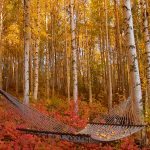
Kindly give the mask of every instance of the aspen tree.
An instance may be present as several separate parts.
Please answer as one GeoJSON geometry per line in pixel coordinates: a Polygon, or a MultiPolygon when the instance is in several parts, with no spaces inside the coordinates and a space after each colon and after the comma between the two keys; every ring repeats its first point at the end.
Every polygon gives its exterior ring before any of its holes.
{"type": "Polygon", "coordinates": [[[34,60],[34,90],[33,97],[36,101],[38,97],[38,93],[39,79],[39,51],[40,37],[40,0],[37,0],[37,34],[35,46],[36,48],[35,47],[34,60]]]}
{"type": "Polygon", "coordinates": [[[29,56],[30,42],[30,38],[31,34],[30,33],[30,0],[24,0],[24,29],[25,27],[24,31],[25,29],[24,34],[24,102],[25,104],[29,104],[29,56]]]}
{"type": "Polygon", "coordinates": [[[133,22],[131,7],[131,3],[130,0],[123,0],[123,5],[125,17],[126,27],[126,31],[128,47],[128,61],[129,65],[130,81],[130,90],[131,100],[134,101],[139,110],[141,117],[143,117],[143,108],[142,97],[141,84],[139,70],[137,55],[135,41],[134,33],[133,22]]]}
{"type": "Polygon", "coordinates": [[[72,50],[72,57],[73,61],[72,59],[73,63],[72,61],[73,69],[73,96],[75,107],[75,113],[78,113],[78,83],[77,68],[77,54],[76,39],[76,24],[75,20],[76,16],[75,14],[74,7],[75,5],[74,0],[70,0],[71,14],[71,36],[72,42],[71,40],[72,50]]]}
{"type": "MultiPolygon", "coordinates": [[[[35,48],[35,41],[34,28],[35,28],[34,21],[34,17],[32,16],[30,20],[32,21],[30,21],[31,23],[31,33],[30,48],[29,58],[30,62],[29,60],[30,65],[29,63],[30,68],[29,66],[30,70],[30,75],[29,73],[30,77],[30,93],[31,97],[33,97],[34,85],[34,76],[33,78],[34,72],[34,66],[33,65],[34,61],[33,63],[34,57],[33,56],[35,48]]],[[[33,8],[31,9],[31,13],[35,12],[32,10],[33,8]]]]}

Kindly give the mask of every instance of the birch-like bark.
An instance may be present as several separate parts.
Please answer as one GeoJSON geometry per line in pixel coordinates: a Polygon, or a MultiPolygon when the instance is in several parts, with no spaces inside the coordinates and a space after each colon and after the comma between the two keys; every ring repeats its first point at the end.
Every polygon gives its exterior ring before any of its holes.
{"type": "Polygon", "coordinates": [[[39,55],[38,57],[39,53],[39,50],[40,36],[39,37],[40,31],[40,4],[39,0],[37,0],[37,34],[38,32],[36,39],[37,37],[36,42],[36,46],[34,56],[34,91],[33,96],[34,100],[37,100],[38,96],[38,92],[39,80],[39,55]]]}
{"type": "Polygon", "coordinates": [[[143,119],[143,108],[142,97],[141,84],[139,71],[137,55],[135,41],[134,33],[133,22],[132,14],[131,9],[131,4],[130,0],[123,0],[123,6],[125,14],[125,20],[127,29],[126,33],[127,37],[128,49],[128,60],[129,64],[130,78],[130,89],[131,99],[136,105],[139,112],[139,114],[143,119]]]}
{"type": "Polygon", "coordinates": [[[77,54],[76,39],[76,32],[75,34],[76,28],[76,24],[75,19],[76,17],[74,13],[74,0],[70,0],[71,12],[71,33],[72,43],[71,41],[72,49],[72,55],[73,63],[72,61],[73,69],[73,96],[75,107],[75,113],[78,113],[78,84],[77,69],[77,54]]]}
{"type": "Polygon", "coordinates": [[[150,107],[150,40],[149,29],[148,14],[147,9],[147,5],[145,1],[146,0],[140,0],[142,1],[143,13],[143,21],[144,31],[145,43],[147,58],[147,84],[148,82],[147,88],[148,92],[147,90],[148,94],[147,92],[148,100],[148,107],[150,107]]]}
{"type": "Polygon", "coordinates": [[[30,46],[29,59],[29,64],[30,74],[29,72],[30,78],[30,96],[33,97],[33,88],[34,90],[33,83],[34,83],[33,78],[33,53],[34,47],[35,45],[33,40],[33,36],[32,35],[30,46]]]}
{"type": "Polygon", "coordinates": [[[33,65],[34,61],[33,63],[34,57],[33,56],[35,48],[35,37],[33,33],[34,27],[34,18],[32,17],[30,18],[31,22],[30,20],[31,24],[31,27],[30,25],[31,29],[31,36],[30,45],[29,60],[29,65],[30,73],[29,71],[30,81],[30,95],[33,99],[34,84],[34,76],[33,78],[34,72],[33,74],[34,71],[34,67],[33,65]]]}
{"type": "Polygon", "coordinates": [[[3,22],[3,0],[0,0],[0,87],[2,90],[2,81],[3,83],[2,74],[2,36],[3,22]]]}
{"type": "Polygon", "coordinates": [[[29,57],[30,41],[30,35],[31,37],[30,30],[30,0],[24,0],[24,29],[25,27],[24,31],[25,29],[24,34],[24,101],[22,101],[26,104],[29,104],[29,57]]]}

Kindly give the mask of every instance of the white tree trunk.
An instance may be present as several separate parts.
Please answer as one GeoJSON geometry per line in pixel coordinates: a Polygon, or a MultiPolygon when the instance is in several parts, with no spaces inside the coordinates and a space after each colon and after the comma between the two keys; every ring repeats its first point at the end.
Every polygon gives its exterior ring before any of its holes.
{"type": "MultiPolygon", "coordinates": [[[[34,89],[33,84],[33,56],[34,44],[33,39],[31,39],[30,46],[30,51],[29,56],[30,54],[29,59],[29,63],[30,61],[29,67],[30,65],[29,69],[30,67],[30,74],[29,72],[30,78],[30,94],[32,98],[33,94],[33,87],[34,89]]],[[[33,38],[33,37],[32,36],[32,38],[33,38]]]]}
{"type": "Polygon", "coordinates": [[[134,34],[133,21],[131,9],[131,5],[130,0],[123,0],[124,2],[124,6],[123,6],[125,14],[125,20],[127,27],[127,33],[128,49],[129,68],[130,74],[130,81],[131,99],[136,105],[139,111],[141,117],[143,117],[143,108],[142,97],[141,84],[139,72],[138,62],[136,48],[134,34]]]}
{"type": "Polygon", "coordinates": [[[40,30],[39,32],[40,28],[40,17],[39,19],[40,15],[40,7],[39,0],[37,0],[37,34],[38,32],[36,39],[37,37],[36,42],[36,46],[34,56],[34,70],[35,68],[34,73],[34,91],[33,96],[34,100],[37,100],[38,96],[38,92],[39,80],[39,59],[38,54],[39,56],[39,49],[40,37],[39,33],[40,35],[40,30]]]}
{"type": "Polygon", "coordinates": [[[142,0],[143,12],[143,19],[144,23],[143,21],[144,29],[145,44],[146,49],[147,59],[147,79],[148,84],[147,86],[148,92],[147,96],[148,94],[148,107],[150,107],[150,37],[148,27],[149,27],[148,18],[147,5],[145,1],[146,0],[142,0]]]}
{"type": "Polygon", "coordinates": [[[25,104],[29,104],[29,57],[30,41],[30,35],[31,37],[30,30],[30,0],[24,0],[24,24],[25,28],[24,37],[24,102],[25,104]]]}
{"type": "Polygon", "coordinates": [[[75,113],[78,113],[78,83],[77,68],[77,54],[76,39],[76,32],[75,34],[76,26],[75,18],[74,9],[74,0],[70,0],[71,10],[71,30],[72,46],[72,53],[73,65],[72,63],[73,67],[73,97],[75,105],[75,113]]]}

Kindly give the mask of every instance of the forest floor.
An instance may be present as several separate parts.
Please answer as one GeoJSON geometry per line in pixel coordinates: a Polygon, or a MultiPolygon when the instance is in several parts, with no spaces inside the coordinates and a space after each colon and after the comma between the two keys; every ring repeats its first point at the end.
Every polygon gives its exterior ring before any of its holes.
{"type": "MultiPolygon", "coordinates": [[[[109,144],[85,144],[73,143],[52,138],[48,138],[43,136],[39,137],[39,136],[21,133],[21,132],[16,130],[17,127],[26,127],[26,124],[20,117],[4,100],[1,96],[0,101],[0,150],[91,150],[89,149],[96,150],[139,150],[140,148],[135,144],[134,139],[133,137],[123,139],[123,140],[117,142],[113,142],[109,144]]],[[[93,105],[93,107],[89,109],[86,104],[87,103],[83,103],[79,106],[82,107],[82,112],[81,110],[80,115],[81,117],[73,119],[73,115],[70,109],[66,109],[66,105],[64,104],[52,104],[54,102],[49,102],[49,103],[45,101],[44,105],[43,102],[37,104],[33,103],[32,104],[33,107],[35,107],[44,113],[53,115],[57,119],[67,123],[75,127],[84,127],[88,119],[89,111],[89,110],[93,112],[93,116],[96,110],[97,112],[99,108],[98,105],[93,105]],[[59,105],[56,110],[56,105],[59,105]]],[[[105,108],[101,107],[101,111],[105,111],[105,108]]],[[[147,150],[150,148],[143,148],[143,149],[147,150]]]]}

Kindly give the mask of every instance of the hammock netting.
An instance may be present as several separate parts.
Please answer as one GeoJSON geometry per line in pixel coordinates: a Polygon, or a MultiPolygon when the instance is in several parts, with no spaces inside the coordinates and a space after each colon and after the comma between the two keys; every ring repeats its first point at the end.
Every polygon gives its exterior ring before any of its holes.
{"type": "Polygon", "coordinates": [[[94,143],[103,142],[107,142],[121,139],[122,138],[129,136],[143,129],[145,126],[144,122],[140,119],[137,107],[130,99],[131,98],[127,98],[129,99],[116,106],[106,115],[104,115],[100,117],[95,118],[92,122],[93,123],[88,123],[85,128],[79,131],[79,129],[74,128],[56,119],[55,118],[44,114],[35,109],[20,102],[15,97],[0,89],[0,94],[1,94],[5,97],[5,101],[7,101],[17,112],[21,117],[24,120],[33,128],[29,129],[24,129],[20,128],[17,130],[23,131],[27,133],[34,134],[46,135],[52,137],[57,137],[61,139],[70,141],[75,142],[85,142],[89,143],[94,142],[94,143]]]}

